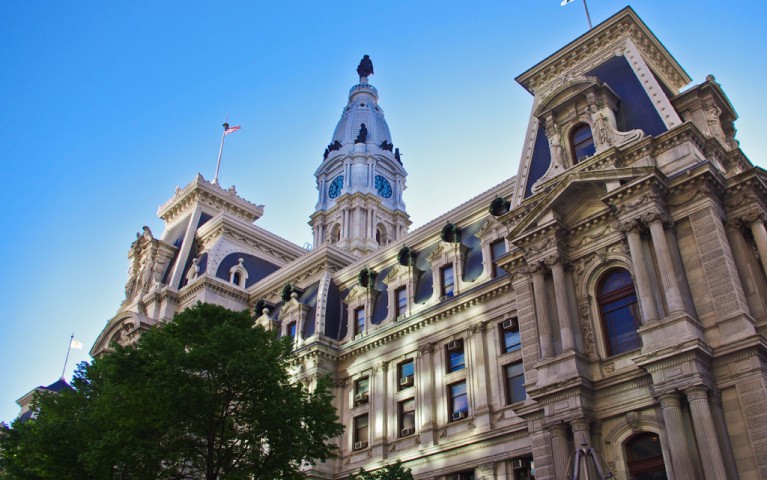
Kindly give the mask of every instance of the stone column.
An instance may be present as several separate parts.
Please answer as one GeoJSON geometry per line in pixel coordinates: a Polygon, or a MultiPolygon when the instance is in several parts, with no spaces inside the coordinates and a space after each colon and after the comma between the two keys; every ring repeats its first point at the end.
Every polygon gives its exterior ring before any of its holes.
{"type": "Polygon", "coordinates": [[[584,446],[589,447],[594,446],[591,444],[590,425],[590,421],[586,419],[577,419],[570,422],[570,425],[573,432],[574,444],[576,449],[584,446]]]}
{"type": "Polygon", "coordinates": [[[372,430],[371,439],[371,444],[377,444],[383,442],[386,436],[386,427],[387,413],[389,410],[387,403],[389,399],[387,384],[387,374],[389,362],[381,362],[374,367],[373,372],[372,385],[371,416],[369,425],[372,430]]]}
{"type": "Polygon", "coordinates": [[[760,317],[766,313],[764,300],[760,294],[759,290],[753,277],[752,267],[749,260],[753,255],[741,229],[742,222],[735,220],[728,222],[726,229],[726,235],[731,248],[732,254],[741,282],[742,289],[746,299],[750,314],[755,318],[760,317]]]}
{"type": "Polygon", "coordinates": [[[693,425],[704,471],[705,479],[710,480],[722,480],[727,478],[725,471],[721,450],[718,442],[708,401],[707,388],[701,385],[690,388],[685,391],[690,407],[693,425]]]}
{"type": "Polygon", "coordinates": [[[539,263],[531,267],[531,271],[533,278],[533,282],[537,322],[539,331],[542,358],[551,358],[554,354],[554,347],[551,322],[549,316],[545,285],[543,264],[539,263]]]}
{"type": "Polygon", "coordinates": [[[436,386],[434,380],[434,372],[433,357],[434,343],[428,343],[419,347],[418,355],[415,366],[417,390],[416,409],[417,415],[420,420],[417,431],[421,437],[422,446],[427,447],[436,443],[434,434],[436,409],[437,404],[434,400],[436,386]]]}
{"type": "Polygon", "coordinates": [[[687,444],[684,432],[684,423],[680,406],[679,393],[668,393],[660,396],[660,402],[668,440],[675,480],[696,480],[693,465],[687,448],[687,444]]]}
{"type": "Polygon", "coordinates": [[[486,357],[486,343],[485,338],[486,324],[480,322],[467,331],[468,347],[466,354],[466,364],[474,366],[468,373],[469,381],[471,382],[473,393],[473,411],[475,415],[487,412],[489,410],[488,399],[488,387],[491,383],[488,377],[486,357]]]}
{"type": "Polygon", "coordinates": [[[648,222],[658,263],[658,268],[660,272],[661,281],[665,294],[669,314],[684,311],[684,305],[678,285],[673,262],[670,254],[664,227],[662,215],[655,214],[653,213],[648,222]]]}
{"type": "Polygon", "coordinates": [[[767,232],[765,229],[764,220],[762,216],[760,215],[752,222],[750,226],[759,254],[762,265],[766,275],[767,273],[767,232]]]}
{"type": "Polygon", "coordinates": [[[717,391],[711,391],[709,394],[709,403],[719,444],[723,457],[726,470],[728,474],[727,479],[732,480],[737,480],[739,477],[733,450],[730,440],[727,425],[722,407],[721,393],[717,391]]]}
{"type": "Polygon", "coordinates": [[[567,427],[563,424],[550,426],[552,450],[554,463],[555,478],[560,479],[564,479],[566,474],[570,455],[567,438],[567,427]]]}
{"type": "Polygon", "coordinates": [[[639,229],[640,225],[636,220],[622,224],[621,228],[626,235],[628,243],[634,271],[635,284],[642,313],[642,319],[644,323],[657,320],[658,318],[658,310],[652,290],[640,234],[639,229]]]}
{"type": "Polygon", "coordinates": [[[568,298],[568,291],[565,278],[564,269],[561,258],[555,257],[550,267],[552,272],[557,310],[557,314],[559,321],[559,326],[561,333],[562,351],[568,351],[575,350],[575,337],[572,316],[570,307],[571,303],[568,298]]]}

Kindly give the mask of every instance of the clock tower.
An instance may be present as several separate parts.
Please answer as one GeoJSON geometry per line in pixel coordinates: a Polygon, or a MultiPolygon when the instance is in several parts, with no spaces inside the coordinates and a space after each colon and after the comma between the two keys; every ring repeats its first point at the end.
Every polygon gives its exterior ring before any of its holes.
{"type": "Polygon", "coordinates": [[[318,202],[309,222],[313,229],[314,248],[326,243],[332,243],[350,252],[361,256],[397,240],[406,234],[410,221],[402,197],[407,173],[402,164],[398,148],[394,147],[382,109],[378,104],[378,92],[368,81],[368,77],[373,74],[373,64],[366,54],[357,69],[360,82],[352,87],[345,107],[329,144],[325,150],[322,163],[315,173],[318,191],[318,202]]]}

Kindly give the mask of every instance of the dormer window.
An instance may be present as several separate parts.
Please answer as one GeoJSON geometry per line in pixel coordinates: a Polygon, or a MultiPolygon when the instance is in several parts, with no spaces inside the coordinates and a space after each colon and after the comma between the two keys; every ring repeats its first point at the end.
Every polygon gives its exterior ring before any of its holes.
{"type": "Polygon", "coordinates": [[[441,295],[443,297],[452,297],[454,294],[454,286],[455,286],[453,265],[452,263],[445,266],[440,269],[441,295]]]}
{"type": "Polygon", "coordinates": [[[238,286],[242,288],[245,288],[248,275],[247,271],[243,265],[244,261],[243,257],[238,259],[238,264],[231,268],[229,272],[230,274],[230,283],[238,286]]]}
{"type": "Polygon", "coordinates": [[[578,163],[588,157],[592,156],[596,153],[596,149],[592,132],[590,125],[586,123],[581,123],[572,128],[570,135],[571,154],[574,163],[578,163]]]}
{"type": "Polygon", "coordinates": [[[359,335],[364,332],[365,324],[365,307],[360,307],[354,310],[354,336],[359,335]]]}

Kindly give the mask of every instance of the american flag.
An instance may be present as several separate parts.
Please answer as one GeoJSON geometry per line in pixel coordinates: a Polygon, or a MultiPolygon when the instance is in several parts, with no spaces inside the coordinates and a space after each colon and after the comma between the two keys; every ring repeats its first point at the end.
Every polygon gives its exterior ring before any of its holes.
{"type": "Polygon", "coordinates": [[[241,126],[237,125],[238,126],[232,126],[225,129],[224,134],[225,135],[238,131],[241,129],[241,126]]]}

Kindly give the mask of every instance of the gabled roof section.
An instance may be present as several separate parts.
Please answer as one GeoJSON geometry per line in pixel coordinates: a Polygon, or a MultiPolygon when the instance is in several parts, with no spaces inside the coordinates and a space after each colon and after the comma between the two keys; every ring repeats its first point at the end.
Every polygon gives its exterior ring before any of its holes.
{"type": "MultiPolygon", "coordinates": [[[[654,167],[640,167],[636,168],[625,168],[609,170],[591,171],[574,171],[564,174],[557,186],[548,192],[544,198],[527,213],[521,221],[515,225],[509,236],[511,238],[518,236],[545,217],[551,209],[560,199],[565,198],[567,203],[572,204],[572,196],[568,193],[574,186],[590,183],[604,184],[608,182],[618,182],[631,180],[648,175],[654,171],[654,167]]],[[[513,211],[506,214],[506,218],[512,219],[517,214],[513,211]]]]}
{"type": "Polygon", "coordinates": [[[592,60],[596,57],[606,58],[616,53],[616,49],[626,37],[631,38],[645,61],[664,85],[675,93],[691,82],[690,78],[664,46],[638,16],[631,7],[626,7],[520,75],[516,79],[527,91],[533,94],[553,81],[568,74],[582,74],[591,67],[592,60]]]}

